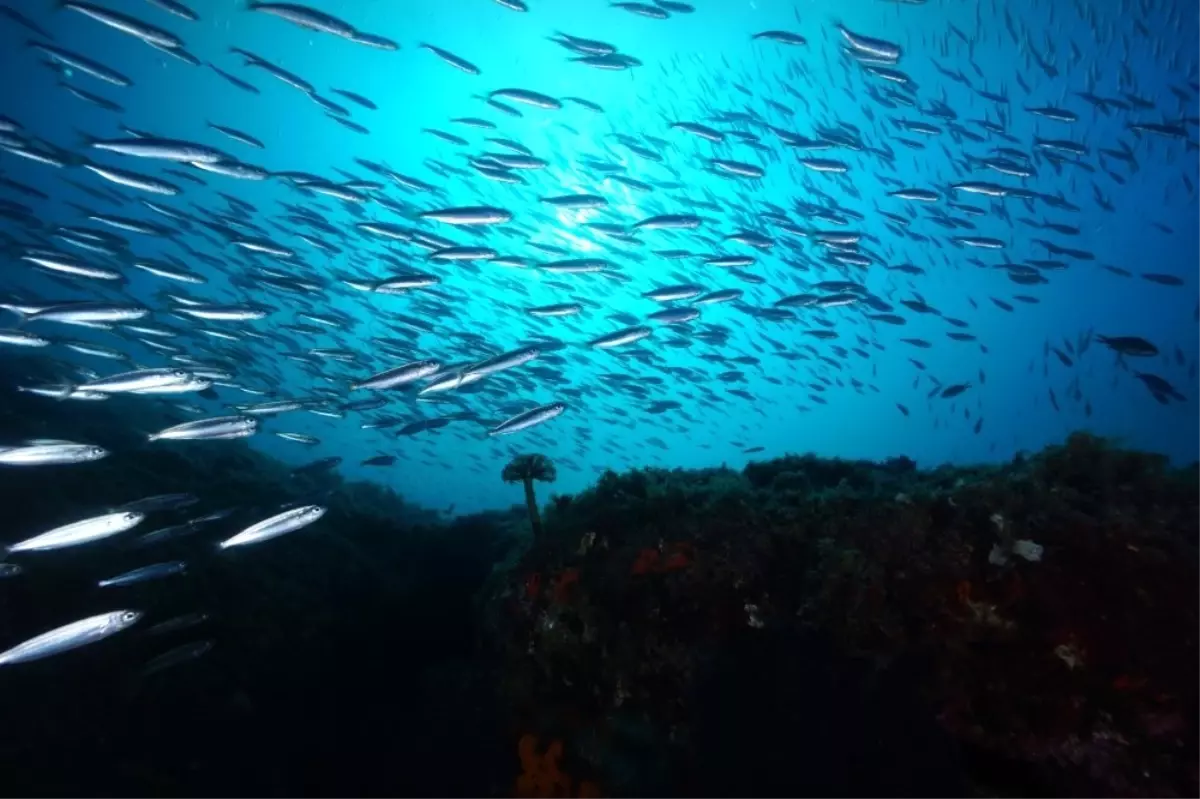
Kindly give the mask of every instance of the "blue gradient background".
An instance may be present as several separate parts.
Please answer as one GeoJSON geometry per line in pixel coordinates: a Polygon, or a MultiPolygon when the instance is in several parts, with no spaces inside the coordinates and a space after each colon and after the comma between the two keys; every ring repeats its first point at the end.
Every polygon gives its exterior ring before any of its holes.
{"type": "MultiPolygon", "coordinates": [[[[530,13],[515,13],[490,0],[320,2],[319,8],[403,47],[390,53],[304,30],[235,2],[192,2],[202,21],[192,24],[136,0],[108,0],[108,5],[180,34],[190,51],[261,88],[256,96],[73,12],[32,0],[18,8],[54,34],[57,45],[85,54],[135,78],[125,90],[77,74],[67,79],[125,106],[124,116],[94,109],[62,90],[21,27],[0,16],[0,67],[6,77],[0,109],[40,140],[82,151],[79,130],[100,137],[122,136],[118,123],[163,136],[198,140],[271,170],[302,170],[341,180],[335,167],[374,180],[353,158],[372,159],[445,189],[443,198],[383,190],[419,209],[488,203],[512,210],[515,222],[477,236],[443,225],[410,222],[368,202],[356,216],[334,199],[305,197],[281,181],[245,182],[199,172],[209,189],[182,182],[181,197],[146,197],[197,214],[227,207],[218,189],[253,203],[276,240],[299,251],[301,265],[262,260],[312,277],[340,271],[382,278],[394,270],[371,255],[389,249],[418,269],[440,275],[453,312],[435,319],[412,357],[467,358],[453,330],[483,334],[499,352],[546,334],[570,344],[554,358],[533,363],[563,371],[564,383],[548,386],[511,372],[493,391],[465,396],[464,406],[492,422],[506,417],[497,407],[567,400],[572,409],[550,424],[507,439],[486,439],[481,426],[466,421],[404,439],[357,425],[378,413],[432,416],[438,411],[397,393],[384,411],[332,420],[301,412],[266,419],[253,445],[294,464],[338,454],[343,475],[383,481],[415,502],[462,511],[519,503],[520,489],[500,482],[499,471],[515,451],[542,451],[559,462],[558,492],[582,490],[605,467],[734,465],[791,452],[860,458],[906,455],[924,465],[1004,460],[1084,428],[1185,462],[1197,458],[1197,195],[1196,151],[1182,140],[1133,135],[1125,124],[1190,118],[1189,139],[1196,140],[1197,7],[1185,2],[1144,11],[1135,3],[905,4],[698,0],[696,13],[658,22],[591,0],[530,0],[530,13]],[[795,323],[758,321],[732,305],[706,306],[700,321],[733,329],[727,345],[663,346],[686,329],[661,330],[635,348],[659,353],[658,364],[576,345],[624,325],[605,316],[659,310],[640,293],[688,278],[711,289],[744,288],[747,304],[763,307],[816,281],[842,279],[812,241],[788,237],[756,219],[767,203],[819,202],[819,190],[867,217],[852,228],[877,239],[867,245],[891,264],[914,263],[928,271],[918,278],[875,266],[850,273],[909,320],[903,328],[865,322],[858,308],[800,312],[795,323]],[[918,151],[897,144],[896,118],[934,120],[913,109],[886,110],[866,96],[867,75],[842,55],[835,19],[856,31],[901,43],[921,107],[939,99],[957,111],[960,124],[1000,118],[997,105],[942,76],[933,65],[966,73],[975,87],[1008,95],[1008,129],[1017,142],[955,142],[946,131],[918,151]],[[929,223],[923,206],[909,230],[931,237],[929,243],[896,236],[877,211],[908,212],[880,177],[936,189],[958,180],[989,180],[1065,196],[1083,209],[1076,214],[1005,200],[1010,215],[1077,225],[1083,234],[1067,238],[988,215],[971,231],[948,231],[929,223]],[[366,219],[420,225],[442,236],[546,261],[519,236],[612,259],[630,280],[427,262],[420,249],[358,237],[352,225],[366,219]],[[667,126],[678,119],[712,123],[714,113],[748,110],[781,128],[811,137],[819,125],[854,124],[869,145],[890,144],[897,160],[839,148],[814,154],[847,161],[847,177],[811,173],[767,130],[759,131],[767,154],[730,140],[717,146],[667,126]],[[1029,150],[1035,135],[1073,139],[1090,148],[1085,162],[1098,167],[1098,148],[1131,145],[1141,169],[1109,164],[1127,183],[1067,166],[1060,176],[1042,159],[1037,177],[1025,181],[967,168],[963,154],[982,157],[998,144],[1029,150]],[[1129,365],[1164,376],[1189,399],[1163,407],[1097,343],[1070,369],[1042,350],[1091,329],[1105,335],[1140,335],[1158,344],[1163,355],[1129,365]],[[754,287],[725,270],[653,257],[651,249],[716,250],[701,237],[722,238],[741,227],[774,234],[781,243],[747,270],[766,279],[754,287]],[[493,149],[488,134],[517,140],[551,163],[521,187],[434,173],[429,159],[467,169],[466,154],[493,149]],[[696,231],[647,231],[640,248],[606,240],[581,225],[588,220],[631,224],[650,214],[690,211],[686,198],[707,195],[729,208],[718,224],[696,231]],[[345,131],[302,93],[242,64],[227,47],[243,47],[307,79],[326,97],[334,86],[374,99],[378,112],[343,103],[371,135],[345,131]],[[313,205],[348,234],[349,255],[328,257],[270,224],[285,221],[279,201],[313,205]],[[1036,237],[1096,253],[1038,286],[1017,286],[1001,271],[977,266],[1046,256],[1036,237]],[[521,120],[497,113],[476,97],[506,86],[584,97],[605,107],[603,116],[571,104],[556,112],[524,107],[521,120]],[[547,39],[556,31],[608,41],[644,63],[630,72],[602,72],[567,60],[571,54],[547,39]],[[817,360],[780,360],[762,334],[791,347],[857,346],[856,334],[878,341],[868,361],[851,354],[837,371],[817,360]],[[622,163],[631,178],[684,182],[686,190],[637,192],[580,165],[588,156],[622,163]],[[964,319],[988,350],[947,339],[948,324],[899,306],[915,290],[945,315],[964,319]],[[1158,110],[1098,114],[1074,92],[1118,96],[1122,88],[1154,101],[1158,110]],[[602,193],[611,203],[603,213],[552,212],[536,198],[577,191],[602,193]],[[718,178],[703,169],[711,156],[762,163],[768,175],[759,183],[718,178]],[[575,298],[598,305],[572,320],[533,320],[520,309],[575,298]],[[1005,29],[1005,6],[1023,34],[1060,72],[1048,79],[1005,29]],[[908,360],[911,355],[945,384],[976,384],[958,400],[925,399],[932,386],[908,360]],[[701,405],[699,388],[660,371],[661,362],[696,369],[723,402],[701,405]],[[641,159],[614,136],[665,138],[663,165],[641,159]],[[960,250],[948,242],[957,233],[999,237],[1010,244],[1004,251],[960,250]],[[840,339],[827,343],[802,335],[808,314],[836,319],[840,339]],[[208,121],[244,130],[267,143],[266,151],[247,149],[205,126],[208,121]],[[462,73],[416,45],[436,44],[478,65],[480,77],[462,73]],[[1081,120],[1069,125],[1034,117],[1022,107],[1052,104],[1074,109],[1081,120]],[[750,36],[768,28],[799,32],[809,45],[792,48],[750,36]],[[743,369],[753,402],[730,395],[717,373],[743,369]],[[650,398],[631,397],[604,380],[609,373],[628,373],[650,398]],[[322,445],[308,449],[268,434],[284,430],[316,434],[322,445]],[[691,418],[644,413],[651,401],[674,399],[691,418]],[[356,466],[379,451],[400,456],[387,471],[356,466]],[[704,354],[759,357],[759,366],[708,363],[704,354]],[[496,133],[451,125],[451,117],[490,118],[496,133]],[[1175,274],[1186,284],[1162,287],[1136,276],[1143,271],[1175,274]],[[820,406],[806,397],[817,374],[833,379],[820,406]],[[472,141],[462,149],[421,131],[449,130],[472,141]],[[1065,394],[1075,376],[1094,414],[1065,394]],[[1117,208],[1105,213],[1092,198],[1094,182],[1117,208]],[[927,338],[932,349],[912,349],[901,337],[927,338]],[[1014,314],[995,308],[988,296],[1012,301],[1014,314]],[[1013,303],[1014,293],[1035,295],[1040,304],[1013,303]],[[764,103],[768,97],[793,109],[788,116],[764,103]],[[1129,269],[1132,279],[1110,273],[1102,263],[1129,269]],[[854,391],[853,377],[880,390],[854,391]],[[547,284],[573,283],[570,295],[547,284]],[[1047,401],[1053,387],[1062,411],[1047,401]]],[[[185,329],[158,291],[223,301],[255,299],[281,309],[265,321],[211,325],[234,333],[243,324],[266,333],[298,309],[332,307],[356,315],[353,331],[292,339],[306,347],[351,347],[366,352],[373,370],[352,370],[330,361],[322,384],[280,356],[288,347],[265,341],[245,345],[287,375],[278,397],[305,397],[314,385],[339,386],[397,363],[369,344],[389,313],[410,313],[419,296],[365,296],[333,281],[323,296],[268,293],[252,299],[203,264],[190,264],[211,278],[206,286],[171,284],[131,270],[128,293],[156,309],[153,321],[185,329]]],[[[47,223],[87,224],[66,201],[166,223],[134,203],[105,208],[59,179],[65,176],[106,190],[110,185],[83,169],[57,170],[0,152],[0,172],[53,196],[38,204],[0,187],[0,196],[32,204],[47,223]]],[[[3,293],[54,301],[112,295],[82,280],[74,294],[9,256],[3,293]]],[[[146,366],[164,365],[163,357],[104,333],[47,325],[42,331],[125,348],[146,366]]],[[[186,255],[175,243],[128,234],[136,256],[186,255]]],[[[176,342],[203,359],[223,345],[190,333],[176,342]]],[[[52,354],[109,374],[121,366],[60,350],[52,354]]],[[[248,260],[230,247],[214,252],[234,271],[248,272],[248,260]]],[[[114,156],[100,162],[153,174],[159,165],[114,156]]],[[[216,416],[228,402],[256,401],[222,390],[222,404],[187,398],[216,416]]],[[[178,400],[117,397],[134,418],[139,403],[178,400]]],[[[4,220],[6,231],[27,244],[30,237],[4,220]]],[[[830,226],[791,214],[802,228],[830,226]]],[[[986,197],[956,197],[987,209],[986,197]]],[[[731,242],[725,251],[756,254],[731,242]]],[[[212,246],[185,234],[196,249],[212,246]]]]}

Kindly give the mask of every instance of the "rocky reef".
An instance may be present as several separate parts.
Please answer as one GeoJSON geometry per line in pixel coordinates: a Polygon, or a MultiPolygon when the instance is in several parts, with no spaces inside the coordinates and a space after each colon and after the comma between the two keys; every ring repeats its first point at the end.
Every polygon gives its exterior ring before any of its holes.
{"type": "Polygon", "coordinates": [[[515,730],[563,742],[562,769],[593,781],[610,794],[773,795],[858,794],[1187,796],[1197,793],[1197,471],[1172,469],[1159,457],[1117,449],[1090,435],[1076,433],[1061,445],[1001,466],[920,471],[906,459],[869,463],[791,456],[734,470],[609,472],[581,495],[551,500],[543,534],[485,600],[492,646],[501,658],[504,699],[515,730]]]}

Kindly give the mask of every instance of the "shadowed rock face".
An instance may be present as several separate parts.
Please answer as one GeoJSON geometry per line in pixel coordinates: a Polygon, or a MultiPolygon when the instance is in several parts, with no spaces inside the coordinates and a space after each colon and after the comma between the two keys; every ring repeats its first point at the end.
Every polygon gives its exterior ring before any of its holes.
{"type": "Polygon", "coordinates": [[[919,470],[901,460],[883,464],[790,457],[730,469],[609,471],[581,495],[557,498],[548,509],[545,532],[488,600],[498,609],[488,629],[504,659],[505,700],[524,729],[543,730],[566,741],[565,763],[585,759],[600,784],[614,794],[920,795],[995,794],[1191,794],[1196,786],[1197,561],[1198,507],[1196,469],[1171,470],[1160,457],[1119,449],[1080,433],[1063,444],[1000,466],[919,470]],[[811,750],[803,768],[793,761],[811,750]]]}
{"type": "Polygon", "coordinates": [[[702,796],[963,796],[970,787],[951,739],[940,729],[926,707],[914,693],[915,685],[902,665],[875,674],[869,665],[838,655],[828,639],[797,629],[747,630],[702,673],[695,698],[696,765],[694,791],[702,796]]]}

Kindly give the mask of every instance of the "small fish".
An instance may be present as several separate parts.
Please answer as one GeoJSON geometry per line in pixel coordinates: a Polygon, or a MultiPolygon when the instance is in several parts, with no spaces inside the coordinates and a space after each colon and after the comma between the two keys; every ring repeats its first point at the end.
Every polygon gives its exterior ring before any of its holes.
{"type": "Polygon", "coordinates": [[[325,507],[314,505],[306,505],[285,511],[255,524],[219,544],[220,550],[262,542],[302,528],[319,520],[326,512],[325,507]]]}
{"type": "Polygon", "coordinates": [[[311,446],[316,445],[320,443],[320,438],[306,434],[291,432],[285,432],[277,431],[273,434],[281,438],[311,446]]]}
{"type": "Polygon", "coordinates": [[[107,8],[78,0],[60,0],[60,7],[77,11],[114,29],[135,37],[147,43],[167,50],[171,50],[182,47],[183,43],[178,37],[168,31],[149,24],[135,18],[107,8]]]}
{"type": "Polygon", "coordinates": [[[653,332],[652,328],[641,326],[633,326],[593,339],[590,343],[590,347],[601,349],[609,349],[626,345],[650,336],[653,332]]]}
{"type": "Polygon", "coordinates": [[[135,569],[114,577],[98,581],[97,587],[123,586],[182,573],[186,572],[186,563],[182,561],[173,561],[153,564],[135,569]]]}
{"type": "Polygon", "coordinates": [[[135,624],[142,616],[142,612],[131,610],[115,610],[79,620],[34,637],[10,649],[0,653],[0,666],[36,660],[54,655],[96,642],[115,634],[135,624]]]}
{"type": "Polygon", "coordinates": [[[127,139],[91,140],[90,147],[129,156],[187,163],[191,164],[223,161],[228,157],[218,150],[202,145],[186,141],[145,137],[127,139]]]}
{"type": "Polygon", "coordinates": [[[146,630],[146,635],[156,635],[169,633],[188,628],[203,623],[209,619],[209,614],[202,612],[195,612],[171,618],[152,626],[146,630]]]}
{"type": "Polygon", "coordinates": [[[365,108],[372,110],[377,110],[378,106],[371,100],[357,93],[346,90],[334,88],[332,91],[365,108]]]}
{"type": "Polygon", "coordinates": [[[148,441],[171,440],[222,440],[244,438],[252,435],[257,431],[258,421],[251,416],[234,416],[216,417],[179,424],[149,435],[148,441]]]}
{"type": "Polygon", "coordinates": [[[249,10],[257,11],[280,18],[306,29],[327,33],[347,39],[354,40],[359,37],[358,31],[351,25],[333,16],[309,7],[290,3],[252,2],[247,3],[249,10]]]}
{"type": "Polygon", "coordinates": [[[1160,354],[1157,346],[1143,338],[1136,336],[1110,336],[1096,335],[1095,340],[1120,354],[1135,357],[1152,357],[1160,354]]]}
{"type": "Polygon", "coordinates": [[[420,218],[429,219],[455,225],[486,225],[503,223],[511,221],[513,216],[510,212],[499,208],[487,206],[475,206],[471,207],[449,208],[423,212],[419,214],[420,218]]]}
{"type": "Polygon", "coordinates": [[[554,419],[566,411],[568,406],[561,402],[556,402],[534,408],[519,414],[503,422],[489,430],[488,435],[495,436],[510,435],[554,419]]]}
{"type": "Polygon", "coordinates": [[[196,660],[212,649],[214,642],[210,640],[204,640],[180,645],[148,661],[141,671],[140,676],[144,678],[166,669],[196,660]]]}
{"type": "Polygon", "coordinates": [[[19,466],[30,466],[84,463],[103,459],[109,455],[109,451],[99,446],[63,441],[51,441],[8,447],[0,447],[0,465],[19,466]]]}
{"type": "Polygon", "coordinates": [[[807,40],[801,35],[785,31],[773,30],[769,30],[754,34],[751,39],[765,39],[789,45],[802,45],[807,44],[807,40]]]}
{"type": "Polygon", "coordinates": [[[424,360],[411,362],[375,375],[365,380],[352,385],[351,389],[360,389],[385,390],[417,381],[436,374],[441,368],[441,364],[431,360],[424,360]]]}
{"type": "Polygon", "coordinates": [[[31,332],[12,329],[0,330],[0,344],[5,344],[24,347],[43,347],[48,346],[52,343],[51,340],[31,332]]]}
{"type": "Polygon", "coordinates": [[[471,75],[479,75],[480,71],[478,67],[471,63],[441,48],[426,43],[422,43],[418,46],[433,53],[447,63],[471,75]]]}
{"type": "Polygon", "coordinates": [[[7,546],[7,552],[46,551],[69,547],[104,539],[136,527],[146,518],[144,513],[132,511],[121,511],[85,519],[59,527],[37,536],[7,546]]]}
{"type": "Polygon", "coordinates": [[[171,511],[186,508],[198,503],[200,498],[190,493],[171,493],[151,496],[125,504],[119,508],[126,511],[145,513],[171,511]]]}

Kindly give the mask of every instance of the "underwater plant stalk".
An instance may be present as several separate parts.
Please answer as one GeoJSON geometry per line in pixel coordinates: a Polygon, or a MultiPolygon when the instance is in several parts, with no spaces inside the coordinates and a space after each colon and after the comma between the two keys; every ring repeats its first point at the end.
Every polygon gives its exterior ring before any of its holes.
{"type": "Polygon", "coordinates": [[[523,480],[525,492],[525,496],[533,532],[535,539],[541,536],[542,528],[539,510],[536,500],[533,481],[530,477],[523,480]]]}

